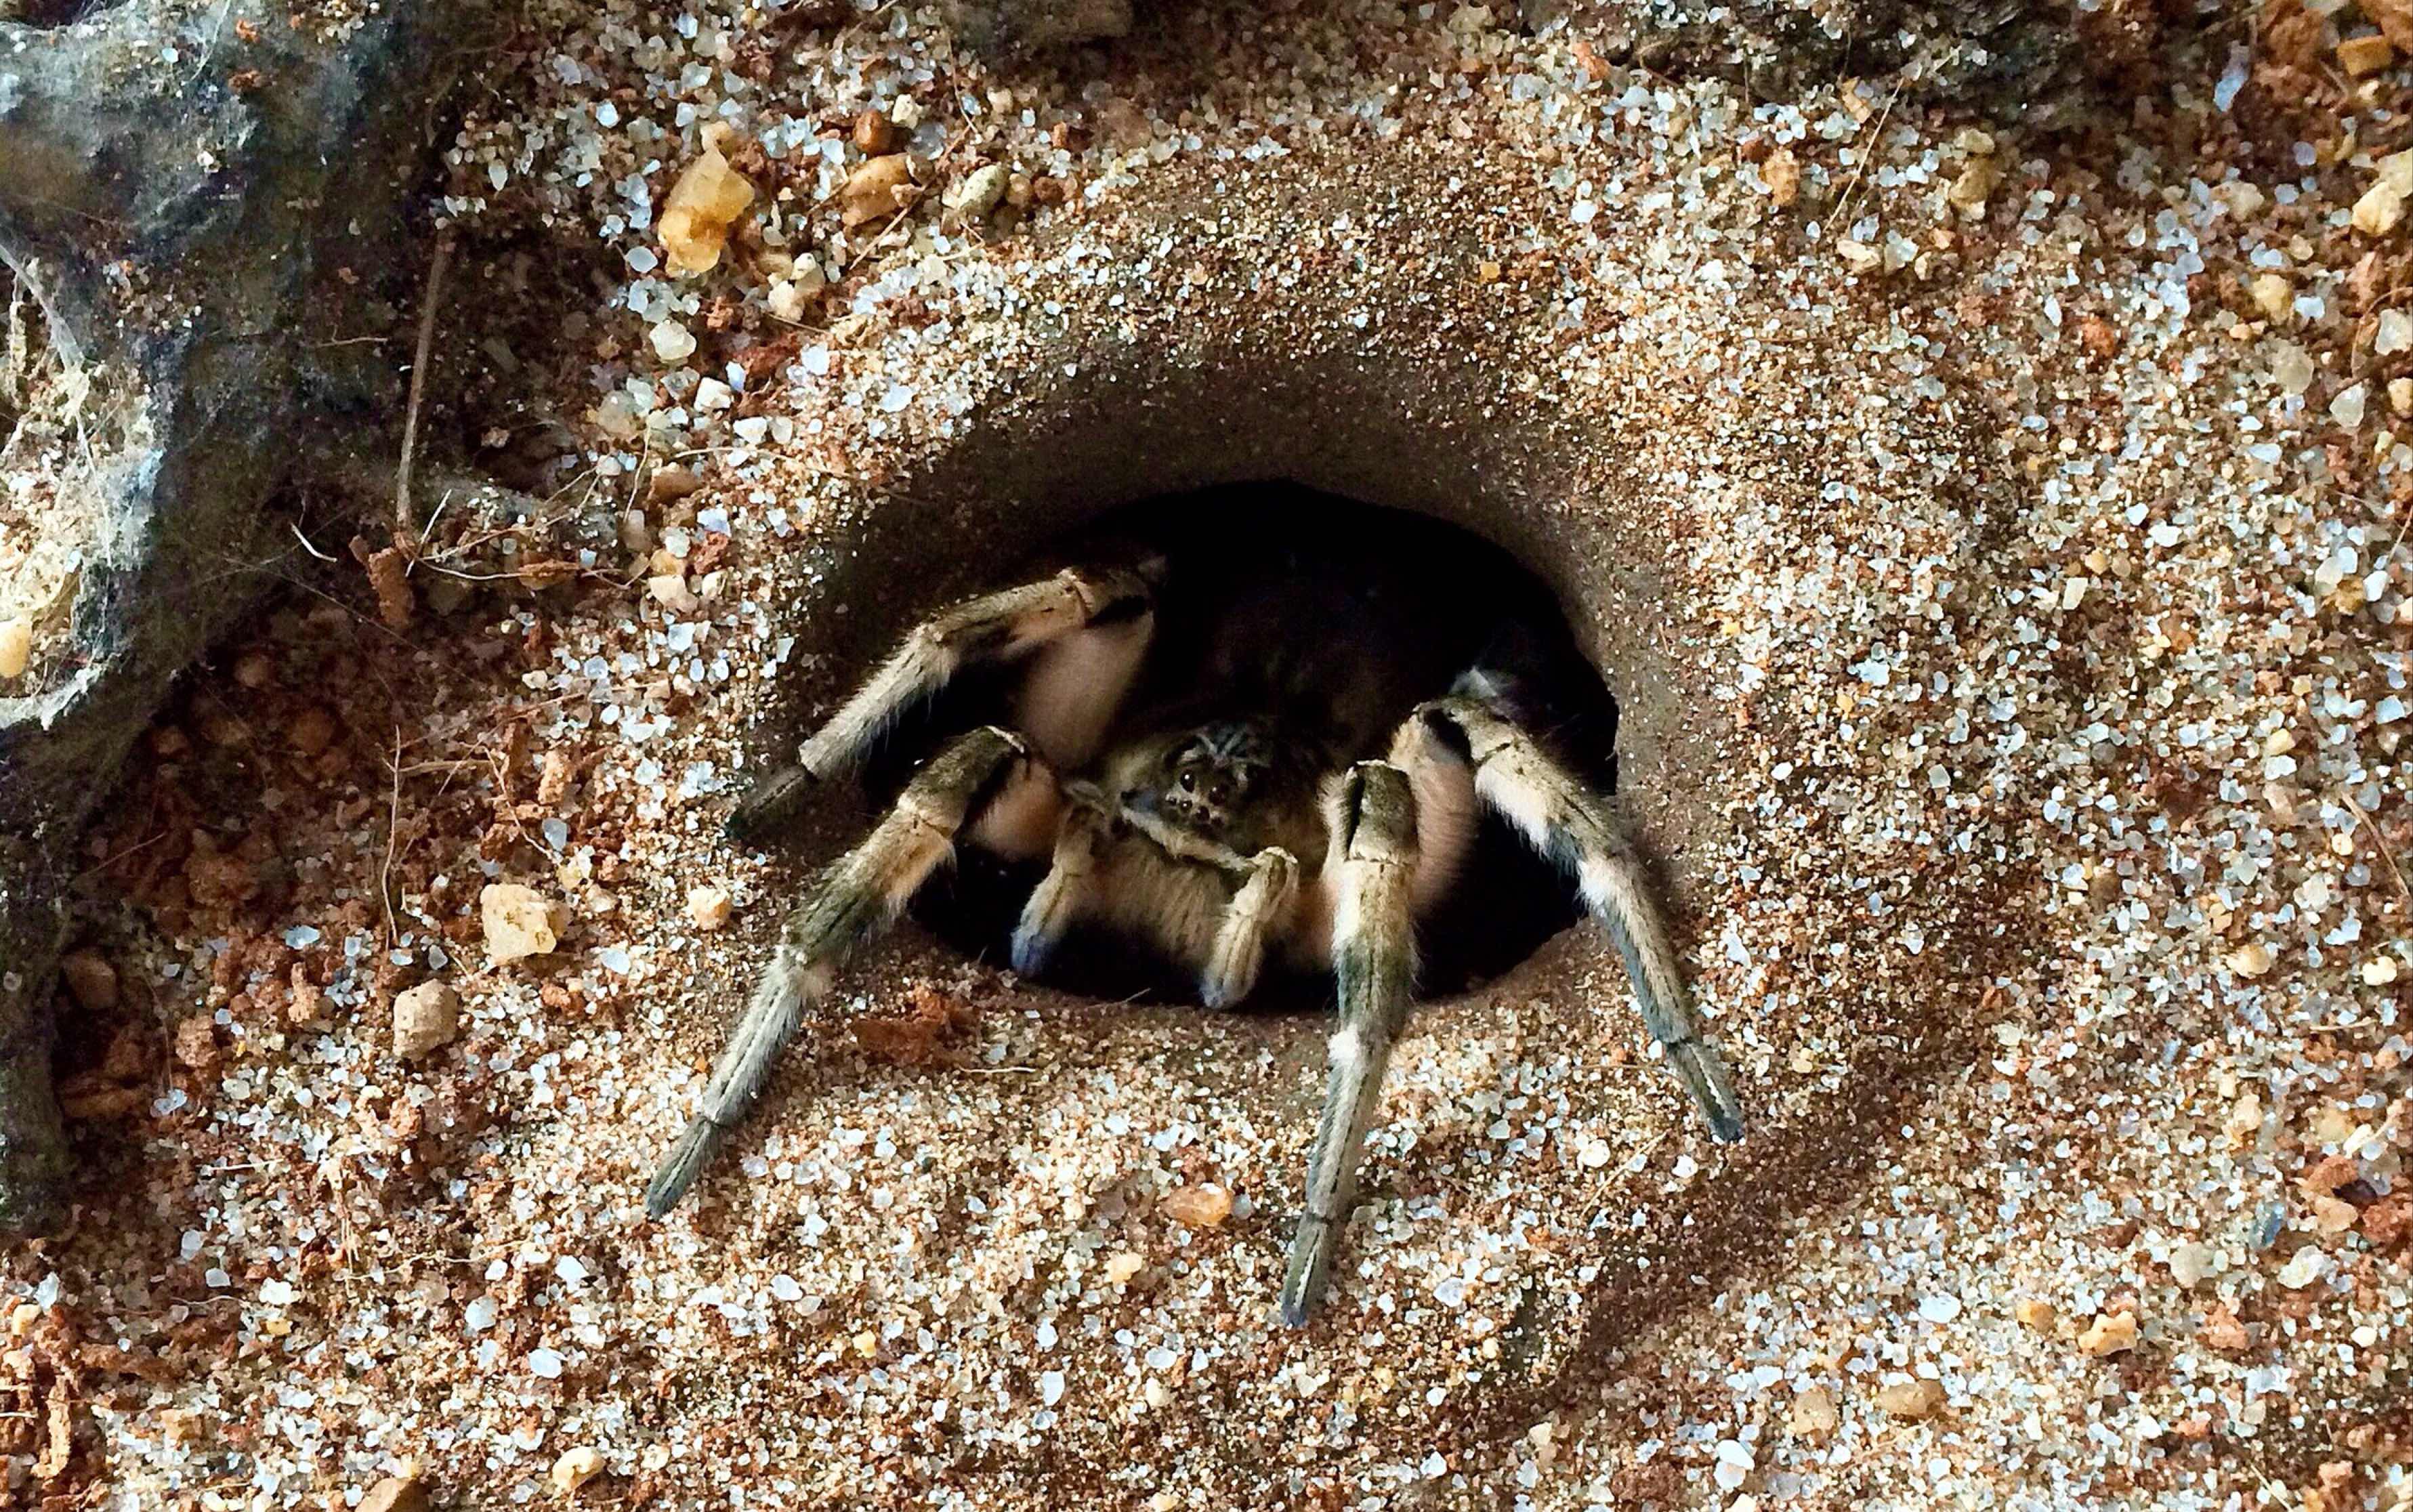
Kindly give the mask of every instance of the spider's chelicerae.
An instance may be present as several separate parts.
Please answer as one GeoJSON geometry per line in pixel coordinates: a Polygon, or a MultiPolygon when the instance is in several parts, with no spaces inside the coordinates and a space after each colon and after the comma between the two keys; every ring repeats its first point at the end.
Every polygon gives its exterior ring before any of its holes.
{"type": "Polygon", "coordinates": [[[925,622],[732,817],[733,832],[750,838],[786,815],[812,785],[928,750],[867,838],[822,872],[787,920],[777,950],[686,1130],[647,1189],[655,1218],[675,1204],[755,1099],[807,1007],[824,997],[845,956],[884,930],[963,844],[1021,868],[1033,882],[1009,934],[1014,969],[1033,977],[1103,937],[1120,937],[1192,979],[1208,1006],[1239,1003],[1268,971],[1330,972],[1340,999],[1325,1108],[1309,1154],[1306,1192],[1281,1297],[1281,1316],[1296,1325],[1319,1303],[1352,1201],[1355,1167],[1417,977],[1418,941],[1497,895],[1468,878],[1487,826],[1514,835],[1565,879],[1621,951],[1644,1021],[1720,1140],[1739,1139],[1743,1119],[1719,1054],[1696,1024],[1668,933],[1601,784],[1555,738],[1588,668],[1538,583],[1463,536],[1415,517],[1266,492],[1255,502],[1207,495],[1056,573],[966,602],[925,622]]]}

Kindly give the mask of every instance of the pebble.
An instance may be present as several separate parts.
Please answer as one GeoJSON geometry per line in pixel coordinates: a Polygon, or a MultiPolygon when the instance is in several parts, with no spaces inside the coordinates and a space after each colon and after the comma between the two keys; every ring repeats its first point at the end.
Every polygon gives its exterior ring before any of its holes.
{"type": "Polygon", "coordinates": [[[733,168],[718,145],[710,146],[683,171],[671,189],[659,215],[659,230],[670,269],[682,274],[706,273],[718,264],[732,227],[751,204],[755,195],[753,185],[733,168]]]}
{"type": "Polygon", "coordinates": [[[2016,1319],[2021,1326],[2039,1333],[2051,1332],[2058,1321],[2058,1312],[2052,1303],[2037,1298],[2021,1298],[2015,1305],[2014,1312],[2016,1319]]]}
{"type": "Polygon", "coordinates": [[[1206,1183],[1176,1189],[1165,1195],[1160,1203],[1161,1209],[1177,1222],[1193,1228],[1219,1226],[1229,1217],[1233,1207],[1232,1193],[1221,1185],[1206,1183]]]}
{"type": "Polygon", "coordinates": [[[2404,217],[2406,195],[2391,184],[2384,180],[2374,184],[2356,202],[2351,210],[2351,220],[2355,229],[2372,236],[2384,235],[2394,230],[2404,217]]]}
{"type": "Polygon", "coordinates": [[[514,883],[490,883],[481,889],[480,899],[483,936],[490,959],[499,965],[552,952],[560,943],[555,906],[530,887],[514,883]]]}
{"type": "Polygon", "coordinates": [[[1117,1253],[1106,1261],[1103,1268],[1104,1279],[1111,1284],[1121,1284],[1129,1282],[1145,1267],[1145,1259],[1136,1253],[1127,1251],[1117,1253]]]}
{"type": "Polygon", "coordinates": [[[1825,1386],[1813,1386],[1796,1394],[1787,1411],[1787,1428],[1795,1436],[1813,1439],[1823,1438],[1835,1430],[1840,1421],[1840,1413],[1832,1393],[1825,1386]]]}
{"type": "Polygon", "coordinates": [[[2369,986],[2386,986],[2396,981],[2401,971],[2395,957],[2386,955],[2378,955],[2363,962],[2360,969],[2361,979],[2369,986]]]}
{"type": "Polygon", "coordinates": [[[30,623],[22,618],[0,619],[0,679],[13,680],[24,674],[30,662],[32,630],[30,623]]]}
{"type": "Polygon", "coordinates": [[[106,959],[90,951],[78,951],[62,957],[58,964],[63,983],[78,1006],[88,1011],[105,1011],[116,1006],[120,999],[120,985],[117,971],[106,959]]]}
{"type": "Polygon", "coordinates": [[[2335,52],[2339,64],[2349,76],[2358,78],[2376,72],[2389,67],[2393,60],[2393,48],[2383,36],[2370,35],[2343,39],[2336,44],[2335,52]]]}
{"type": "Polygon", "coordinates": [[[1889,1416],[1905,1420],[1924,1420],[1935,1415],[1946,1404],[1947,1393],[1939,1381],[1921,1377],[1890,1383],[1880,1387],[1875,1396],[1877,1406],[1889,1416]]]}
{"type": "Polygon", "coordinates": [[[686,908],[689,919],[698,928],[708,931],[718,930],[727,925],[732,915],[732,897],[726,890],[715,885],[703,884],[689,888],[686,899],[686,908]]]}
{"type": "Polygon", "coordinates": [[[1004,198],[1011,183],[1011,169],[1002,164],[991,164],[976,170],[963,179],[950,197],[949,206],[962,221],[976,221],[989,215],[1004,198]]]}
{"type": "Polygon", "coordinates": [[[578,1445],[566,1451],[557,1458],[551,1468],[551,1479],[556,1491],[565,1497],[573,1495],[586,1482],[602,1471],[603,1460],[600,1451],[589,1445],[578,1445]]]}
{"type": "Polygon", "coordinates": [[[2277,1279],[2282,1285],[2290,1289],[2301,1289],[2319,1279],[2327,1269],[2327,1258],[2321,1250],[2310,1246],[2299,1250],[2280,1270],[2277,1279]]]}
{"type": "Polygon", "coordinates": [[[841,222],[848,229],[894,213],[901,207],[899,191],[911,186],[910,162],[905,154],[890,154],[872,157],[855,170],[840,191],[841,222]]]}
{"type": "Polygon", "coordinates": [[[2267,945],[2256,941],[2229,953],[2227,965],[2239,975],[2250,978],[2258,977],[2268,972],[2276,961],[2273,953],[2267,945]]]}
{"type": "Polygon", "coordinates": [[[648,341],[657,358],[666,364],[681,364],[697,350],[697,338],[681,323],[665,318],[649,329],[648,341]]]}
{"type": "Polygon", "coordinates": [[[678,613],[692,613],[700,607],[701,601],[681,573],[661,573],[647,578],[646,585],[650,596],[665,607],[678,613]]]}
{"type": "Polygon", "coordinates": [[[1788,147],[1778,147],[1760,166],[1760,175],[1772,202],[1781,208],[1792,206],[1799,196],[1800,168],[1798,159],[1788,147]]]}
{"type": "Polygon", "coordinates": [[[458,1036],[458,995],[449,984],[431,980],[398,994],[392,1003],[392,1044],[394,1054],[405,1060],[418,1060],[452,1042],[458,1036]]]}
{"type": "Polygon", "coordinates": [[[2134,1347],[2138,1342],[2139,1332],[2136,1317],[2132,1312],[2123,1312],[2098,1314],[2079,1338],[2079,1348],[2089,1356],[2100,1357],[2126,1351],[2134,1347]]]}
{"type": "Polygon", "coordinates": [[[2250,295],[2266,318],[2273,323],[2284,325],[2292,318],[2293,287],[2287,277],[2277,273],[2266,273],[2254,277],[2249,286],[2250,295]]]}
{"type": "Polygon", "coordinates": [[[851,136],[854,145],[868,157],[875,157],[886,155],[893,149],[896,138],[894,126],[887,116],[876,108],[866,108],[854,117],[851,128],[851,136]]]}
{"type": "Polygon", "coordinates": [[[377,1482],[359,1503],[354,1512],[429,1512],[430,1500],[423,1484],[415,1477],[389,1476],[377,1482]]]}
{"type": "Polygon", "coordinates": [[[2181,1243],[2171,1250],[2168,1264],[2174,1281],[2185,1287],[2195,1286],[2213,1272],[2214,1257],[2209,1247],[2196,1243],[2181,1243]]]}
{"type": "Polygon", "coordinates": [[[2359,1220],[2360,1212],[2352,1204],[2334,1196],[2323,1195],[2313,1200],[2312,1210],[2317,1230],[2326,1236],[2335,1236],[2352,1229],[2359,1220]]]}

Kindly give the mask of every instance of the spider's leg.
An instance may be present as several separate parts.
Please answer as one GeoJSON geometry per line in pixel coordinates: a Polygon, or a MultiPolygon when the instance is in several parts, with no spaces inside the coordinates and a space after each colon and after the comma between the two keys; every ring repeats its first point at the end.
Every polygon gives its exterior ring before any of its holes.
{"type": "Polygon", "coordinates": [[[1721,1142],[1740,1140],[1744,1119],[1720,1052],[1701,1031],[1665,920],[1653,903],[1640,861],[1621,833],[1609,805],[1557,763],[1527,731],[1479,698],[1452,696],[1421,706],[1392,748],[1394,761],[1461,762],[1473,767],[1474,792],[1485,805],[1503,815],[1538,852],[1572,872],[1585,905],[1606,928],[1624,960],[1645,1024],[1721,1142]]]}
{"type": "Polygon", "coordinates": [[[1082,743],[1094,744],[1135,672],[1151,627],[1151,591],[1142,573],[1129,569],[1075,567],[1046,579],[975,599],[925,621],[821,729],[803,743],[795,763],[769,773],[738,805],[728,824],[740,838],[763,832],[792,810],[812,784],[852,772],[901,717],[939,693],[969,664],[1012,660],[1044,650],[1063,651],[1061,674],[1046,682],[1082,684],[1092,697],[1048,697],[1044,689],[1022,712],[1036,748],[1070,768],[1088,759],[1082,743]]]}
{"type": "Polygon", "coordinates": [[[1281,1299],[1281,1316],[1289,1325],[1299,1326],[1324,1297],[1332,1263],[1350,1213],[1358,1158],[1381,1090],[1394,1038],[1406,1018],[1414,967],[1412,901],[1417,851],[1415,800],[1405,774],[1387,763],[1369,762],[1352,768],[1340,784],[1330,856],[1324,868],[1335,894],[1333,953],[1340,997],[1339,1027],[1331,1040],[1326,1099],[1310,1150],[1305,1208],[1291,1247],[1281,1299]]]}
{"type": "Polygon", "coordinates": [[[902,791],[892,811],[863,842],[826,869],[785,922],[779,945],[734,1033],[716,1064],[696,1113],[647,1187],[647,1214],[658,1219],[678,1201],[758,1095],[778,1054],[797,1031],[805,1008],[827,993],[836,969],[850,952],[885,930],[934,870],[951,856],[958,835],[1029,784],[1054,782],[1014,734],[990,726],[960,737],[925,765],[902,791]]]}
{"type": "Polygon", "coordinates": [[[1088,912],[1094,900],[1095,876],[1100,851],[1105,840],[1108,818],[1094,805],[1076,802],[1067,804],[1059,824],[1049,871],[1027,900],[1011,944],[1013,969],[1028,977],[1041,972],[1066,934],[1088,912]]]}
{"type": "Polygon", "coordinates": [[[1206,1007],[1221,1009],[1242,1001],[1253,988],[1261,971],[1269,936],[1280,934],[1297,897],[1298,862],[1287,850],[1269,846],[1251,856],[1247,878],[1227,907],[1214,939],[1201,982],[1202,1000],[1206,1007]]]}

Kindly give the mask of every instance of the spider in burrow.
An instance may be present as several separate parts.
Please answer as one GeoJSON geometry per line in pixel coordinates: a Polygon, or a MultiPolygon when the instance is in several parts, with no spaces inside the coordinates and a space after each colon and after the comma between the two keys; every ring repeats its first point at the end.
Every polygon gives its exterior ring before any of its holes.
{"type": "Polygon", "coordinates": [[[1059,979],[1119,946],[1184,974],[1208,1006],[1235,1005],[1277,973],[1326,973],[1338,983],[1339,1024],[1279,1309],[1295,1326],[1319,1303],[1352,1206],[1355,1167],[1428,943],[1502,932],[1501,853],[1549,882],[1560,910],[1571,889],[1621,951],[1644,1022],[1720,1141],[1739,1139],[1743,1118],[1719,1053],[1696,1024],[1669,934],[1606,797],[1606,755],[1587,765],[1575,738],[1609,701],[1541,584],[1495,549],[1433,520],[1270,487],[1197,495],[1091,543],[1059,571],[963,603],[926,621],[731,817],[733,835],[752,838],[789,816],[814,783],[886,769],[896,791],[887,817],[809,885],[688,1123],[645,1193],[651,1217],[674,1207],[760,1093],[774,1062],[848,956],[891,925],[958,850],[1009,868],[1024,899],[997,928],[1017,973],[1059,979]]]}

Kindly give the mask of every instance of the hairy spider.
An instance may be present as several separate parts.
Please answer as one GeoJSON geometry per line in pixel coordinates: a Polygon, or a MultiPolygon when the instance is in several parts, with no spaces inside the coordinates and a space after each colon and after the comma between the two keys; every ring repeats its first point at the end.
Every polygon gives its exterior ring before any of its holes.
{"type": "Polygon", "coordinates": [[[1590,674],[1540,586],[1476,551],[1433,547],[1442,526],[1381,510],[1325,510],[1279,491],[1255,505],[1203,495],[1162,525],[1042,579],[976,599],[929,619],[731,818],[733,834],[752,837],[788,814],[810,785],[938,747],[904,781],[886,818],[809,887],[685,1130],[646,1191],[647,1212],[658,1219],[676,1203],[756,1097],[807,1006],[825,996],[844,957],[891,924],[962,843],[1037,876],[1009,936],[1014,970],[1044,976],[1070,934],[1120,936],[1192,978],[1208,1006],[1239,1003],[1268,969],[1332,973],[1340,1001],[1325,1108],[1310,1152],[1304,1210],[1291,1246],[1280,1313],[1295,1326],[1320,1301],[1352,1201],[1355,1169],[1417,973],[1417,936],[1479,901],[1466,873],[1489,815],[1573,882],[1622,954],[1644,1021],[1720,1141],[1741,1137],[1743,1119],[1720,1055],[1696,1024],[1670,938],[1605,793],[1548,735],[1567,721],[1566,690],[1590,674]]]}

